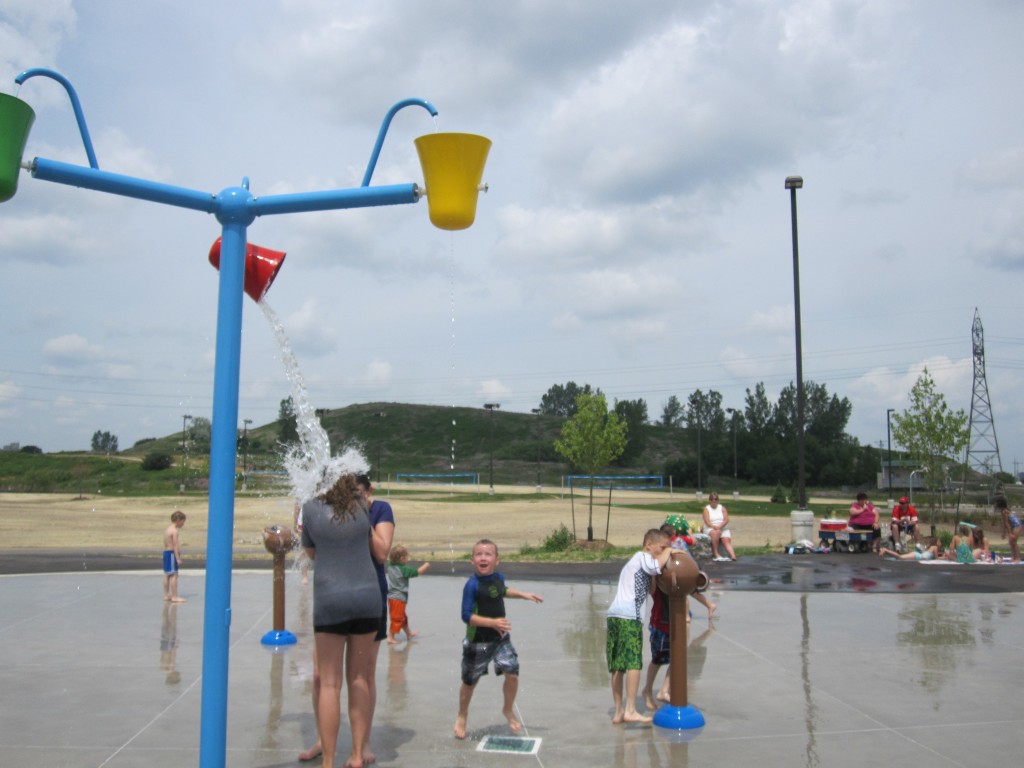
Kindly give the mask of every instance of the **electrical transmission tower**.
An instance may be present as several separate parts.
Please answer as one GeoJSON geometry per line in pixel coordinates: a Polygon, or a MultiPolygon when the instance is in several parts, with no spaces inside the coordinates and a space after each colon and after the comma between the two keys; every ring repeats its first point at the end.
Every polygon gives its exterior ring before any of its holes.
{"type": "Polygon", "coordinates": [[[958,501],[958,508],[963,499],[968,474],[972,471],[990,479],[990,489],[998,484],[994,477],[994,472],[1002,472],[1002,468],[986,377],[983,328],[978,311],[976,308],[972,329],[973,367],[973,386],[969,427],[969,440],[965,462],[966,470],[964,474],[958,501]]]}

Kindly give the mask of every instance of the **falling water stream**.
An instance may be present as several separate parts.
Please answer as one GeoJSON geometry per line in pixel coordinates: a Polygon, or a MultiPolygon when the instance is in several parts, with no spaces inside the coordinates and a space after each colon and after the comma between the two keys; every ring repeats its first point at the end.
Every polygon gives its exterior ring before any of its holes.
{"type": "Polygon", "coordinates": [[[360,473],[369,472],[369,463],[358,447],[348,446],[338,455],[332,457],[329,438],[322,426],[310,401],[302,374],[282,324],[275,312],[264,299],[257,302],[273,331],[279,347],[286,376],[290,384],[295,407],[299,444],[288,449],[284,462],[291,486],[291,494],[300,503],[312,498],[319,492],[329,487],[343,474],[349,472],[360,473]]]}
{"type": "MultiPolygon", "coordinates": [[[[449,281],[450,299],[451,325],[450,352],[451,359],[450,366],[452,385],[454,390],[456,378],[456,306],[455,275],[456,267],[454,247],[454,235],[450,233],[449,281]]],[[[453,390],[451,428],[452,426],[451,449],[449,471],[454,474],[456,463],[456,451],[457,443],[456,436],[457,420],[455,414],[454,392],[453,390]]],[[[449,525],[449,539],[450,559],[453,574],[455,557],[454,548],[454,517],[449,525]]]]}

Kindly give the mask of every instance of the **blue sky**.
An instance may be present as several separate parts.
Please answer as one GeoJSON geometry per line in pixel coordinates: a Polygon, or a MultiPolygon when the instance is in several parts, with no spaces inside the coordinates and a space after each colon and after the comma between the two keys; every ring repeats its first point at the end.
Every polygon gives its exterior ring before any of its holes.
{"type": "MultiPolygon", "coordinates": [[[[864,443],[885,442],[887,408],[906,409],[910,388],[925,365],[952,407],[969,410],[972,387],[971,324],[977,307],[985,327],[987,378],[1004,470],[1024,459],[1020,392],[1024,368],[1018,301],[1024,254],[1024,96],[1019,86],[1024,5],[1006,0],[942,0],[759,2],[430,2],[292,0],[281,2],[0,0],[0,90],[30,102],[37,114],[25,155],[87,164],[66,95],[55,82],[36,77],[18,90],[13,78],[26,67],[52,67],[70,79],[79,93],[102,169],[215,193],[248,177],[254,195],[359,186],[381,119],[392,104],[411,95],[429,99],[438,107],[437,129],[482,133],[494,141],[474,228],[453,234],[430,227],[425,205],[260,218],[249,228],[249,240],[290,254],[267,299],[283,320],[316,408],[382,401],[471,406],[500,401],[503,410],[528,412],[551,385],[572,380],[601,388],[611,400],[644,398],[655,420],[670,396],[715,388],[727,407],[742,407],[745,390],[763,380],[772,399],[795,377],[789,175],[804,176],[798,199],[804,375],[854,404],[849,431],[864,443]]],[[[180,430],[183,414],[211,416],[217,280],[206,255],[220,228],[212,216],[43,182],[22,172],[17,197],[0,207],[0,255],[5,269],[0,357],[0,443],[36,444],[48,451],[86,448],[97,429],[118,434],[121,446],[180,430]]],[[[270,422],[289,390],[273,335],[258,307],[246,301],[239,419],[270,422]]],[[[422,182],[412,140],[436,127],[425,111],[405,110],[392,123],[374,183],[422,182]]]]}

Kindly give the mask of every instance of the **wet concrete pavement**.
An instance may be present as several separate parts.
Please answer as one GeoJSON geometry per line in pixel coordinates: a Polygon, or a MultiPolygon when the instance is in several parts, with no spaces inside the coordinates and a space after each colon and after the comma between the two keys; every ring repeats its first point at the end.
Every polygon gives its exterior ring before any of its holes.
{"type": "MultiPolygon", "coordinates": [[[[775,554],[742,557],[735,562],[721,563],[703,560],[699,564],[717,588],[771,591],[821,591],[952,593],[1024,591],[1024,567],[986,564],[967,566],[941,561],[924,564],[879,557],[869,553],[830,553],[797,555],[775,554]]],[[[153,551],[37,549],[0,551],[0,574],[14,574],[151,570],[160,564],[153,551]]],[[[612,561],[568,564],[503,562],[502,571],[517,578],[570,583],[614,582],[624,561],[612,561]]],[[[234,570],[271,570],[273,558],[261,547],[235,547],[234,570]]],[[[468,576],[471,567],[467,559],[441,563],[454,574],[468,576]]],[[[194,570],[206,567],[201,553],[187,552],[184,565],[194,570]]]]}
{"type": "MultiPolygon", "coordinates": [[[[480,682],[470,713],[468,740],[451,738],[459,685],[460,595],[467,564],[439,564],[411,585],[410,619],[421,634],[414,643],[381,648],[373,745],[382,766],[676,766],[724,764],[771,766],[858,766],[907,762],[970,767],[1019,760],[1022,726],[1018,697],[1024,637],[1024,570],[1017,566],[930,566],[882,560],[869,554],[743,558],[736,563],[704,563],[720,613],[711,625],[698,609],[688,634],[688,702],[703,713],[707,724],[697,732],[610,724],[611,698],[604,658],[604,612],[611,599],[619,564],[597,564],[581,569],[508,563],[502,567],[511,586],[538,593],[545,603],[507,602],[522,666],[518,707],[528,737],[541,739],[536,755],[486,753],[477,749],[484,736],[506,735],[499,681],[489,675],[480,682]]],[[[8,655],[0,670],[0,753],[6,766],[198,766],[204,573],[188,569],[180,581],[188,603],[171,607],[161,601],[161,576],[155,569],[100,573],[90,561],[73,571],[0,576],[0,636],[8,655]]],[[[273,652],[259,642],[272,625],[272,571],[263,568],[233,573],[226,765],[241,768],[297,765],[297,752],[315,737],[310,701],[312,589],[288,572],[286,626],[299,637],[297,645],[273,652]]],[[[343,721],[338,754],[345,755],[349,738],[343,721]]]]}

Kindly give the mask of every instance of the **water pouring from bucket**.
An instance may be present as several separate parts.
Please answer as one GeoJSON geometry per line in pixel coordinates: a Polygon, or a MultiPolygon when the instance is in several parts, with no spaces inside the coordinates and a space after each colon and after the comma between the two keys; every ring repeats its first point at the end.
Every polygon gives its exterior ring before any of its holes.
{"type": "Polygon", "coordinates": [[[482,136],[463,133],[435,133],[419,137],[414,140],[424,174],[430,221],[433,225],[443,230],[459,230],[469,228],[475,220],[478,195],[481,188],[486,192],[486,186],[481,187],[483,171],[492,141],[482,136]]]}

